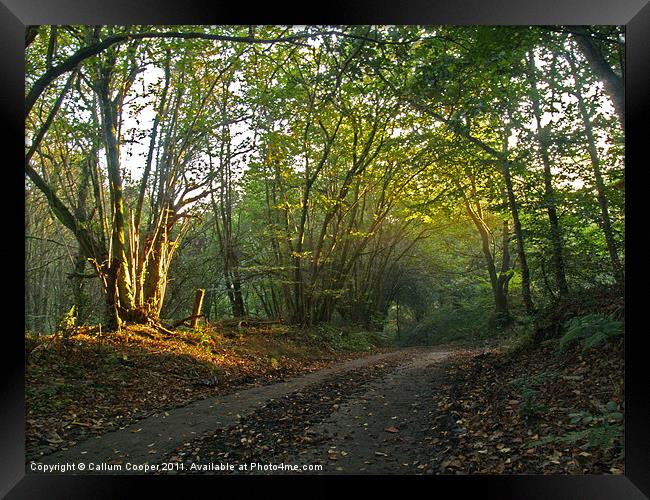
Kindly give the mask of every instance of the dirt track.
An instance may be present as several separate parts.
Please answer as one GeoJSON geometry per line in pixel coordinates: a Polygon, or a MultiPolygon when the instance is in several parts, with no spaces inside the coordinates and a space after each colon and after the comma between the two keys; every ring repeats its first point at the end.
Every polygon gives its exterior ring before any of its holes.
{"type": "MultiPolygon", "coordinates": [[[[126,464],[154,464],[171,461],[179,463],[179,473],[193,472],[197,465],[257,463],[270,464],[323,465],[318,473],[431,473],[424,437],[431,421],[431,406],[427,402],[439,381],[440,367],[451,350],[440,347],[407,349],[360,358],[280,383],[248,389],[221,397],[207,399],[142,420],[124,429],[85,441],[72,448],[41,458],[41,464],[85,463],[85,473],[134,473],[125,469],[126,464]],[[108,464],[105,470],[89,470],[90,464],[108,464]]],[[[235,473],[279,473],[267,471],[235,471],[235,473]]]]}

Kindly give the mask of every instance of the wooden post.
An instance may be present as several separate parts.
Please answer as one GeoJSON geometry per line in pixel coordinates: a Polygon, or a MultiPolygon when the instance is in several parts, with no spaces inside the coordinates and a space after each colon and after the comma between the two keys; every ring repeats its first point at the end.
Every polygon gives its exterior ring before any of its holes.
{"type": "Polygon", "coordinates": [[[193,311],[192,316],[191,326],[194,330],[196,328],[198,321],[198,317],[200,316],[204,297],[205,293],[205,289],[197,289],[195,299],[193,311]]]}
{"type": "Polygon", "coordinates": [[[396,301],[396,317],[397,335],[397,339],[400,339],[400,327],[399,308],[399,301],[396,301]]]}

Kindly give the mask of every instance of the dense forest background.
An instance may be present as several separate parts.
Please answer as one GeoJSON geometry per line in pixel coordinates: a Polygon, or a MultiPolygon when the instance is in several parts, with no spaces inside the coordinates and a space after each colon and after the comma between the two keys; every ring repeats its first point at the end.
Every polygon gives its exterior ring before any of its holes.
{"type": "Polygon", "coordinates": [[[218,26],[38,26],[26,30],[25,318],[27,331],[52,333],[67,316],[78,324],[171,323],[191,315],[196,289],[205,289],[204,314],[208,322],[228,318],[265,318],[298,325],[358,325],[366,329],[389,331],[408,342],[426,342],[434,332],[486,331],[523,320],[557,299],[591,289],[621,285],[624,280],[624,33],[622,27],[218,26]]]}

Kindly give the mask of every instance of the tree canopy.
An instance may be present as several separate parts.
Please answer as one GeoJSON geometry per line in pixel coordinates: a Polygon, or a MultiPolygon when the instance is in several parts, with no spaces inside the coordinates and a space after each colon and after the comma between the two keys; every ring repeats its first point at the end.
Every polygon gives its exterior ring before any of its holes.
{"type": "Polygon", "coordinates": [[[102,322],[118,327],[124,321],[156,324],[189,316],[196,288],[206,289],[206,318],[270,318],[303,325],[341,322],[383,329],[401,305],[409,322],[418,323],[436,311],[488,304],[490,323],[501,326],[575,290],[624,281],[624,111],[623,107],[624,35],[621,27],[339,26],[29,26],[26,35],[26,320],[29,329],[48,330],[74,305],[79,321],[102,322]]]}

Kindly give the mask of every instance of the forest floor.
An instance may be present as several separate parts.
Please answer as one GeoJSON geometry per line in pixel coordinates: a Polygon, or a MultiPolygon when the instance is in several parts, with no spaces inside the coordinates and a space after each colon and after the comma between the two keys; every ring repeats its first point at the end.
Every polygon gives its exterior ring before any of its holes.
{"type": "Polygon", "coordinates": [[[183,472],[253,474],[283,473],[340,474],[622,474],[624,470],[620,446],[622,442],[622,347],[619,343],[589,354],[598,357],[597,364],[577,350],[558,357],[548,346],[515,358],[495,349],[448,349],[444,347],[407,351],[391,364],[371,365],[270,402],[240,420],[237,425],[219,428],[175,450],[161,462],[176,462],[183,472]],[[213,464],[248,464],[244,471],[209,471],[213,464]],[[312,466],[312,471],[299,470],[302,466],[312,466]],[[298,470],[290,470],[287,466],[299,466],[298,470]]]}
{"type": "Polygon", "coordinates": [[[619,340],[584,352],[577,348],[558,353],[549,345],[511,355],[499,348],[464,348],[452,346],[391,350],[350,361],[345,361],[307,375],[297,376],[280,383],[247,388],[200,400],[131,423],[122,429],[40,458],[41,462],[53,464],[68,461],[100,462],[124,467],[126,463],[149,463],[155,473],[207,473],[254,474],[258,473],[359,474],[465,474],[470,473],[622,474],[623,346],[619,340]]]}
{"type": "Polygon", "coordinates": [[[31,460],[69,448],[86,439],[120,429],[140,420],[195,401],[257,386],[265,385],[322,369],[344,361],[390,350],[372,345],[353,331],[323,340],[332,331],[301,331],[278,324],[262,322],[254,325],[216,324],[211,328],[194,331],[178,329],[172,337],[150,327],[130,326],[120,332],[102,333],[98,327],[79,327],[66,343],[60,336],[27,337],[26,344],[26,459],[31,460]]]}

